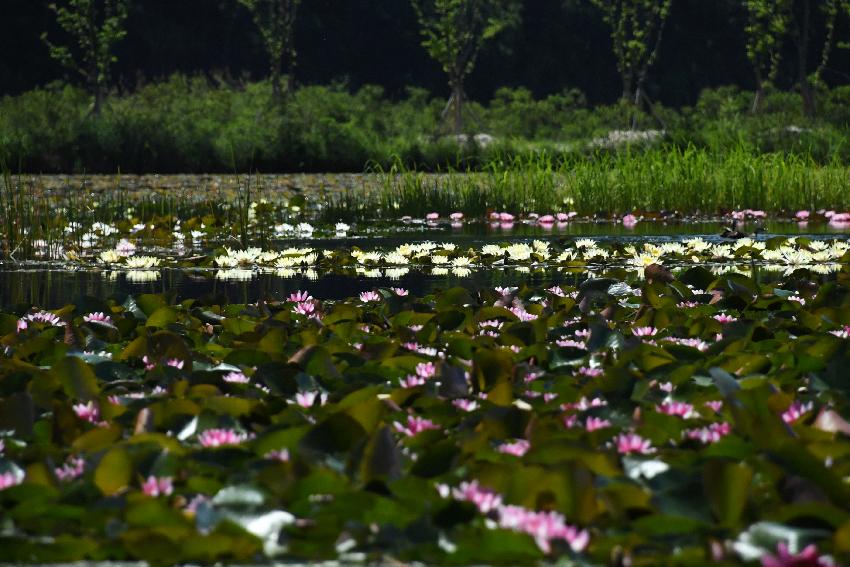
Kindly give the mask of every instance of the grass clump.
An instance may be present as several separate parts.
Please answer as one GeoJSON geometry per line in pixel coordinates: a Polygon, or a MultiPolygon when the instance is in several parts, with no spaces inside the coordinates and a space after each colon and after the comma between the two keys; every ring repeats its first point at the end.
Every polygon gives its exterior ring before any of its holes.
{"type": "Polygon", "coordinates": [[[529,157],[490,161],[481,171],[448,169],[436,176],[406,168],[400,160],[389,169],[377,171],[382,180],[381,189],[374,194],[346,195],[329,206],[324,214],[346,219],[409,216],[421,217],[432,211],[445,215],[457,211],[472,216],[482,216],[491,211],[509,211],[513,213],[548,213],[575,210],[585,214],[599,212],[609,214],[636,211],[678,211],[684,214],[702,213],[707,214],[746,208],[783,212],[824,208],[847,208],[848,168],[837,161],[821,165],[811,156],[784,155],[777,153],[762,154],[743,146],[723,155],[691,146],[684,149],[666,148],[637,152],[608,153],[598,152],[591,160],[553,156],[544,152],[529,157]]]}

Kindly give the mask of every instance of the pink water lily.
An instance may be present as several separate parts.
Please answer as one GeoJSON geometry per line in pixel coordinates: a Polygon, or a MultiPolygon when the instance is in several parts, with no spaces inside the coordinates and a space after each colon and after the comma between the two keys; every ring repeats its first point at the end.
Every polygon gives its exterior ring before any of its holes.
{"type": "Polygon", "coordinates": [[[23,328],[26,329],[26,323],[37,323],[51,326],[60,327],[64,326],[59,316],[49,312],[43,311],[38,311],[40,312],[31,313],[24,316],[23,320],[25,324],[23,328]]]}
{"type": "Polygon", "coordinates": [[[234,383],[245,384],[250,382],[250,378],[240,371],[234,371],[226,374],[222,377],[223,381],[230,383],[234,383]]]}
{"type": "Polygon", "coordinates": [[[400,386],[404,388],[413,388],[421,386],[426,383],[426,378],[414,375],[409,375],[404,378],[400,380],[400,386]]]}
{"type": "Polygon", "coordinates": [[[531,446],[529,441],[522,439],[508,443],[504,443],[498,446],[497,450],[501,453],[521,457],[527,453],[531,446]]]}
{"type": "Polygon", "coordinates": [[[295,400],[296,404],[304,408],[311,408],[316,402],[318,400],[320,406],[326,404],[328,396],[327,393],[320,392],[313,390],[315,391],[298,392],[295,396],[295,400]]]}
{"type": "Polygon", "coordinates": [[[157,477],[150,475],[143,483],[141,488],[144,494],[151,497],[168,496],[173,493],[173,481],[172,477],[157,477]]]}
{"type": "Polygon", "coordinates": [[[472,503],[482,514],[495,515],[498,528],[529,534],[544,553],[551,553],[553,541],[565,541],[574,552],[582,552],[589,544],[589,533],[566,523],[564,516],[556,512],[540,512],[513,505],[504,505],[501,495],[487,488],[481,487],[476,480],[469,482],[462,482],[457,488],[450,488],[445,485],[438,485],[437,489],[441,496],[472,503]]]}
{"type": "Polygon", "coordinates": [[[820,556],[815,545],[811,544],[798,553],[792,553],[786,542],[780,542],[777,546],[777,550],[775,555],[770,554],[766,555],[761,558],[761,563],[763,567],[832,567],[836,564],[829,558],[820,556]]]}
{"type": "Polygon", "coordinates": [[[59,481],[70,481],[76,479],[84,473],[85,469],[85,462],[83,458],[70,456],[67,460],[61,467],[56,467],[53,472],[59,481]]]}
{"type": "Polygon", "coordinates": [[[224,446],[229,446],[238,445],[249,439],[249,435],[245,433],[236,431],[232,429],[215,428],[206,430],[198,435],[198,440],[201,446],[207,448],[214,448],[224,446]]]}
{"type": "Polygon", "coordinates": [[[440,215],[436,212],[432,212],[427,214],[426,215],[426,219],[431,221],[439,219],[440,215]]]}
{"type": "Polygon", "coordinates": [[[601,376],[604,374],[604,369],[597,367],[589,367],[583,366],[578,369],[576,373],[578,376],[589,377],[593,378],[601,376]]]}
{"type": "Polygon", "coordinates": [[[10,471],[11,472],[0,473],[0,491],[7,489],[20,484],[23,482],[23,477],[14,473],[10,471]]]}
{"type": "Polygon", "coordinates": [[[796,212],[795,217],[798,221],[805,221],[809,219],[810,215],[810,211],[806,210],[800,210],[796,212]]]}
{"type": "Polygon", "coordinates": [[[84,404],[82,403],[74,404],[72,408],[76,415],[81,419],[97,425],[100,418],[99,408],[95,402],[90,401],[84,404]]]}
{"type": "Polygon", "coordinates": [[[566,403],[561,405],[561,409],[565,411],[575,410],[582,411],[592,408],[606,407],[609,403],[599,396],[590,400],[583,396],[578,402],[572,403],[566,403]]]}
{"type": "Polygon", "coordinates": [[[309,301],[305,301],[303,302],[299,302],[292,308],[292,312],[298,314],[309,316],[315,315],[316,310],[316,306],[313,302],[309,301]]]}
{"type": "Polygon", "coordinates": [[[533,321],[537,319],[538,315],[530,313],[521,307],[510,307],[509,309],[521,322],[533,321]]]}
{"type": "Polygon", "coordinates": [[[475,505],[481,513],[486,514],[498,509],[502,506],[502,499],[500,495],[494,491],[480,486],[477,480],[461,482],[456,488],[450,488],[445,485],[438,485],[438,490],[443,497],[452,496],[454,499],[471,503],[475,505]]]}
{"type": "Polygon", "coordinates": [[[641,327],[634,327],[632,330],[633,336],[643,338],[648,337],[652,337],[657,335],[658,331],[655,327],[649,326],[643,326],[641,327]]]}
{"type": "Polygon", "coordinates": [[[424,378],[430,378],[436,376],[436,365],[432,362],[424,362],[416,365],[415,372],[417,376],[424,378]]]}
{"type": "Polygon", "coordinates": [[[562,540],[568,544],[573,551],[578,552],[583,551],[589,543],[589,532],[567,524],[563,515],[556,512],[536,512],[517,506],[501,506],[498,512],[498,524],[500,528],[521,532],[532,536],[540,549],[545,553],[551,553],[551,543],[556,540],[562,540]]]}
{"type": "Polygon", "coordinates": [[[812,411],[814,406],[812,402],[803,403],[799,401],[795,400],[787,410],[781,416],[784,422],[788,424],[793,424],[799,420],[807,413],[812,411]]]}
{"type": "Polygon", "coordinates": [[[287,300],[290,302],[295,303],[309,302],[313,301],[313,297],[306,291],[299,290],[290,294],[287,300]]]}
{"type": "Polygon", "coordinates": [[[635,226],[639,222],[637,217],[632,214],[627,214],[622,218],[622,222],[625,227],[630,228],[635,226]]]}
{"type": "Polygon", "coordinates": [[[665,401],[660,404],[656,405],[656,411],[668,415],[679,417],[686,419],[695,416],[693,405],[685,402],[675,401],[665,401]]]}
{"type": "Polygon", "coordinates": [[[408,416],[406,422],[407,423],[394,422],[393,427],[399,432],[411,437],[428,430],[437,430],[441,428],[429,419],[416,416],[408,416]]]}
{"type": "Polygon", "coordinates": [[[696,440],[704,444],[716,443],[725,436],[730,434],[732,429],[730,424],[725,422],[712,423],[705,427],[685,430],[682,435],[689,439],[696,440]]]}
{"type": "Polygon", "coordinates": [[[592,416],[589,416],[586,420],[585,425],[585,429],[587,432],[591,432],[606,428],[611,427],[611,423],[609,420],[592,416]]]}
{"type": "Polygon", "coordinates": [[[409,295],[409,291],[407,289],[399,287],[393,287],[391,288],[390,288],[396,295],[400,297],[404,297],[409,295]]]}
{"type": "Polygon", "coordinates": [[[615,438],[617,451],[621,454],[625,455],[634,454],[642,454],[646,455],[655,453],[656,449],[652,446],[650,441],[641,437],[635,433],[623,433],[615,438]]]}
{"type": "Polygon", "coordinates": [[[108,315],[102,312],[94,312],[83,316],[83,320],[86,322],[92,322],[113,325],[114,323],[112,318],[108,315]]]}
{"type": "Polygon", "coordinates": [[[717,314],[712,317],[722,324],[726,324],[738,321],[736,317],[726,314],[720,313],[722,314],[717,314]]]}
{"type": "Polygon", "coordinates": [[[452,405],[457,408],[463,411],[467,412],[471,412],[476,410],[479,406],[477,401],[464,399],[456,399],[452,401],[452,405]]]}
{"type": "Polygon", "coordinates": [[[359,297],[362,302],[376,302],[382,300],[381,295],[374,291],[367,291],[359,293],[359,297]]]}
{"type": "Polygon", "coordinates": [[[455,221],[459,221],[463,219],[465,215],[461,212],[454,212],[449,215],[449,216],[451,220],[455,221]]]}

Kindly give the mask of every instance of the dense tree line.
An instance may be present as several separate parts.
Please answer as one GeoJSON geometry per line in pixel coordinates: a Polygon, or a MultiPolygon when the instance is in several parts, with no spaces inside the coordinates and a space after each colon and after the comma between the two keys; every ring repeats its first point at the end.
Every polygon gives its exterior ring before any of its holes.
{"type": "Polygon", "coordinates": [[[816,111],[812,91],[818,81],[842,85],[850,72],[850,56],[839,48],[849,38],[847,0],[542,0],[529,1],[483,0],[241,0],[4,0],[4,33],[0,35],[0,93],[13,94],[62,78],[88,84],[97,105],[107,86],[125,89],[178,72],[200,73],[225,82],[270,76],[279,96],[294,85],[344,81],[354,88],[368,83],[383,86],[389,94],[402,95],[406,86],[420,86],[456,101],[456,117],[464,97],[486,100],[500,86],[528,86],[537,97],[575,87],[586,93],[590,103],[610,102],[621,96],[639,103],[645,98],[676,106],[693,103],[702,88],[731,83],[760,92],[772,85],[800,90],[809,113],[816,111]],[[444,27],[462,16],[472,31],[472,40],[461,46],[444,27]],[[98,61],[68,48],[82,44],[110,60],[98,61]],[[483,50],[481,39],[492,39],[483,50]]]}

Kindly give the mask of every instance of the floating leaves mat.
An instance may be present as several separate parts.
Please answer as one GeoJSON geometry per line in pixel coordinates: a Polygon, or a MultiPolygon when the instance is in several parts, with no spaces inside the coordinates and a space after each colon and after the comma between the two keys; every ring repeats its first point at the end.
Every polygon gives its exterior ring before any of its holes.
{"type": "MultiPolygon", "coordinates": [[[[304,290],[283,301],[224,306],[154,294],[129,297],[124,302],[91,299],[50,312],[33,309],[0,315],[0,543],[3,559],[12,561],[145,560],[154,563],[285,560],[416,561],[437,564],[527,564],[559,561],[580,564],[740,564],[772,557],[781,565],[823,565],[845,561],[850,553],[850,425],[847,421],[850,386],[850,273],[838,265],[825,277],[809,268],[841,259],[845,244],[798,241],[728,246],[728,252],[782,264],[785,274],[768,286],[736,273],[715,274],[699,264],[670,271],[656,263],[665,257],[715,254],[688,244],[670,251],[573,245],[569,261],[585,262],[592,247],[635,263],[633,275],[585,280],[579,287],[472,289],[456,287],[419,298],[401,288],[379,288],[342,301],[324,301],[304,290]]],[[[499,254],[431,248],[421,261],[441,265],[438,256],[484,263],[511,257],[499,244],[499,254]]],[[[530,243],[513,261],[540,261],[541,247],[530,243]]],[[[415,263],[416,252],[385,251],[377,262],[397,253],[415,263]]],[[[368,252],[345,251],[345,262],[360,262],[368,252]]],[[[286,252],[260,263],[259,251],[249,265],[277,263],[286,252]]],[[[551,247],[547,260],[567,252],[551,247]]]]}

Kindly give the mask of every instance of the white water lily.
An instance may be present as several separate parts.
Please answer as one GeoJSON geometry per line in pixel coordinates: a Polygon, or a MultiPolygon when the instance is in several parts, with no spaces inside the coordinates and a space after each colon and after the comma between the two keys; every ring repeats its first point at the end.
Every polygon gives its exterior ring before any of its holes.
{"type": "Polygon", "coordinates": [[[634,256],[630,263],[633,267],[638,268],[645,268],[653,264],[660,264],[661,262],[660,258],[651,254],[643,253],[634,256]]]}
{"type": "Polygon", "coordinates": [[[661,244],[660,249],[663,255],[685,255],[687,252],[687,248],[681,243],[670,242],[661,244]]]}
{"type": "Polygon", "coordinates": [[[467,257],[458,257],[453,259],[451,263],[453,267],[458,268],[463,267],[467,267],[471,265],[471,259],[467,257]]]}
{"type": "Polygon", "coordinates": [[[122,257],[117,251],[113,250],[105,250],[99,254],[99,260],[103,263],[107,264],[111,264],[116,263],[120,261],[122,257]]]}
{"type": "Polygon", "coordinates": [[[228,256],[219,256],[214,259],[214,263],[219,267],[226,268],[235,267],[238,263],[236,259],[232,257],[228,256]]]}
{"type": "Polygon", "coordinates": [[[132,269],[148,269],[159,266],[161,262],[159,258],[148,256],[134,256],[126,258],[125,265],[126,267],[132,269]]]}
{"type": "Polygon", "coordinates": [[[531,247],[526,244],[518,243],[510,246],[506,249],[508,256],[511,260],[518,261],[528,260],[530,258],[533,251],[531,247]]]}
{"type": "Polygon", "coordinates": [[[591,239],[580,239],[575,242],[576,248],[593,248],[597,246],[596,240],[591,239]]]}
{"type": "Polygon", "coordinates": [[[684,245],[688,247],[692,251],[699,253],[703,252],[711,247],[711,244],[699,237],[697,237],[684,241],[684,245]]]}
{"type": "Polygon", "coordinates": [[[433,264],[447,264],[450,262],[450,258],[448,256],[442,255],[433,255],[429,258],[433,264]]]}
{"type": "Polygon", "coordinates": [[[340,233],[347,233],[350,229],[351,228],[348,224],[340,222],[335,224],[335,232],[340,233]]]}
{"type": "Polygon", "coordinates": [[[592,247],[586,249],[583,254],[584,259],[590,260],[598,258],[605,259],[611,256],[607,249],[592,247]]]}
{"type": "Polygon", "coordinates": [[[396,251],[395,252],[391,252],[384,256],[384,261],[389,264],[398,265],[404,265],[409,264],[409,259],[405,256],[396,251]]]}
{"type": "Polygon", "coordinates": [[[497,245],[489,244],[484,246],[483,246],[481,250],[481,254],[487,256],[500,256],[504,253],[502,248],[497,245]]]}
{"type": "Polygon", "coordinates": [[[278,268],[289,268],[301,265],[301,256],[287,256],[278,258],[275,262],[275,266],[278,268]]]}
{"type": "Polygon", "coordinates": [[[732,256],[732,251],[731,246],[727,245],[713,245],[710,250],[711,255],[715,258],[726,259],[732,256]]]}
{"type": "Polygon", "coordinates": [[[557,257],[555,261],[559,263],[563,263],[571,261],[575,259],[575,252],[571,250],[565,250],[557,257]]]}
{"type": "Polygon", "coordinates": [[[794,266],[808,265],[813,262],[812,254],[805,250],[782,246],[784,247],[780,247],[780,253],[782,254],[782,258],[786,264],[794,266]]]}
{"type": "Polygon", "coordinates": [[[377,263],[381,261],[382,255],[378,252],[366,252],[368,253],[363,253],[357,258],[358,262],[363,264],[370,263],[377,263]]]}

